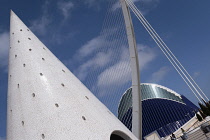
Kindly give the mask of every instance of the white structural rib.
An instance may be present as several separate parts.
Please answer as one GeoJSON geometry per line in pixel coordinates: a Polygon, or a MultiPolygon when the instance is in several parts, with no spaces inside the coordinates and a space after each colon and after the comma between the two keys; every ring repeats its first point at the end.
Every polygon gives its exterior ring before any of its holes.
{"type": "Polygon", "coordinates": [[[128,40],[131,64],[132,78],[132,131],[137,138],[142,139],[142,113],[141,98],[140,81],[139,66],[137,49],[136,44],[135,36],[132,22],[129,10],[125,1],[126,0],[120,0],[123,12],[126,28],[128,40]]]}
{"type": "Polygon", "coordinates": [[[47,48],[24,24],[11,10],[10,37],[8,89],[7,134],[7,140],[40,140],[44,139],[49,140],[109,140],[112,133],[126,139],[138,140],[113,114],[86,88],[47,48]]]}

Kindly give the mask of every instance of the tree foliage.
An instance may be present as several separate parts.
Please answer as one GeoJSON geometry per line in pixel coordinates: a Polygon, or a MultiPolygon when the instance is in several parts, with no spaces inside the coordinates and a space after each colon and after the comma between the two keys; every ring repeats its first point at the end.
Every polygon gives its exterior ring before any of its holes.
{"type": "Polygon", "coordinates": [[[207,106],[203,105],[204,104],[199,103],[199,105],[202,111],[205,115],[210,116],[210,111],[207,106]]]}
{"type": "Polygon", "coordinates": [[[203,119],[205,119],[207,117],[206,113],[205,115],[201,109],[199,109],[199,113],[200,113],[203,119]]]}
{"type": "Polygon", "coordinates": [[[201,116],[197,113],[196,112],[196,116],[199,122],[200,121],[201,122],[203,120],[201,116]]]}

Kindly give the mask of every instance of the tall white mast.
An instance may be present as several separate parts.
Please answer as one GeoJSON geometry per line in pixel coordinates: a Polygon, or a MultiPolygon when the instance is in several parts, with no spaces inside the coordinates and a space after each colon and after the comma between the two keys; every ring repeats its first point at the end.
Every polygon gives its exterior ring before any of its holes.
{"type": "Polygon", "coordinates": [[[132,131],[137,138],[142,139],[142,109],[141,100],[140,85],[140,81],[139,66],[137,49],[136,44],[135,36],[132,22],[129,10],[125,0],[120,0],[124,17],[126,27],[128,42],[129,46],[130,58],[131,62],[132,80],[132,108],[133,106],[132,113],[132,131]]]}

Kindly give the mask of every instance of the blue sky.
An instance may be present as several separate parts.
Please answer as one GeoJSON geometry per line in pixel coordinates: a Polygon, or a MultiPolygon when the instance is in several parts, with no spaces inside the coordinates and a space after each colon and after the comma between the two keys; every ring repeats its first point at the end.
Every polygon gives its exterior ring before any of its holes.
{"type": "MultiPolygon", "coordinates": [[[[0,3],[0,94],[0,140],[5,139],[6,131],[6,107],[7,85],[7,69],[9,41],[9,17],[11,8],[22,20],[38,37],[86,86],[115,114],[119,99],[121,95],[130,85],[128,50],[123,23],[122,16],[118,16],[120,11],[115,4],[115,0],[110,3],[105,0],[53,0],[49,1],[45,0],[39,0],[33,1],[21,0],[17,1],[13,0],[1,0],[0,3]],[[107,7],[111,8],[107,11],[107,7]]],[[[210,76],[209,72],[210,48],[210,8],[209,10],[210,1],[206,0],[199,1],[195,0],[178,0],[174,1],[162,0],[135,0],[135,3],[139,8],[153,27],[197,82],[209,98],[210,96],[209,90],[210,76]]],[[[142,26],[132,14],[139,54],[141,74],[141,82],[145,83],[148,82],[156,83],[170,88],[180,94],[184,95],[196,104],[198,102],[181,78],[174,69],[142,26]]]]}

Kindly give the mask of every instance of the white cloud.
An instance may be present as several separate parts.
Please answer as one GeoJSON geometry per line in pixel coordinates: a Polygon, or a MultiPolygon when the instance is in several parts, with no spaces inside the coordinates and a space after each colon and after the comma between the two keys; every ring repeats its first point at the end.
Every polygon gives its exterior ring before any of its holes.
{"type": "MultiPolygon", "coordinates": [[[[112,5],[111,10],[112,11],[119,10],[117,9],[121,8],[121,6],[120,1],[118,1],[112,5]]],[[[140,1],[138,0],[132,0],[133,2],[134,3],[140,1]]]]}
{"type": "Polygon", "coordinates": [[[193,76],[193,80],[194,79],[200,76],[200,72],[194,72],[192,78],[193,76]]]}
{"type": "Polygon", "coordinates": [[[131,71],[129,61],[121,61],[106,69],[98,76],[97,85],[98,91],[98,95],[102,97],[109,94],[115,93],[117,89],[120,89],[122,85],[129,83],[127,82],[131,81],[131,71]]]}
{"type": "Polygon", "coordinates": [[[158,0],[134,0],[136,1],[140,1],[146,3],[152,4],[160,1],[158,0]]]}
{"type": "Polygon", "coordinates": [[[5,33],[0,34],[0,68],[2,68],[6,66],[7,66],[8,62],[8,57],[9,43],[9,33],[7,32],[3,32],[5,33]]]}
{"type": "MultiPolygon", "coordinates": [[[[73,60],[80,64],[74,71],[74,73],[79,79],[83,81],[88,80],[91,84],[89,85],[91,89],[98,93],[99,96],[104,96],[108,94],[106,90],[111,88],[115,89],[124,85],[131,81],[131,74],[130,65],[129,50],[127,42],[126,34],[119,34],[119,29],[117,28],[112,29],[108,28],[109,29],[104,29],[102,33],[98,36],[92,39],[86,43],[77,51],[73,57],[73,60]],[[91,78],[93,79],[86,79],[91,78]]],[[[149,63],[155,59],[156,55],[155,49],[144,45],[138,44],[137,46],[138,50],[140,66],[140,70],[146,69],[149,63]]],[[[68,61],[66,62],[72,65],[72,61],[68,61]]],[[[108,93],[113,93],[112,91],[108,93]]]]}
{"type": "Polygon", "coordinates": [[[108,48],[111,46],[114,46],[117,42],[117,40],[112,38],[112,35],[116,34],[118,30],[115,28],[111,28],[113,29],[104,29],[103,34],[102,32],[100,36],[95,37],[86,43],[77,51],[75,56],[73,56],[77,59],[80,59],[85,58],[95,53],[99,50],[101,51],[102,48],[104,48],[103,50],[105,50],[105,48],[108,48]],[[112,39],[109,38],[111,37],[112,39]]]}
{"type": "Polygon", "coordinates": [[[121,8],[120,2],[119,1],[115,3],[114,3],[111,8],[111,11],[114,11],[120,8],[121,8]]]}
{"type": "Polygon", "coordinates": [[[65,20],[68,19],[71,13],[70,11],[73,9],[74,5],[72,2],[68,1],[67,2],[63,1],[59,1],[57,4],[58,8],[62,13],[63,16],[65,20]]]}
{"type": "MultiPolygon", "coordinates": [[[[104,32],[100,35],[92,39],[86,43],[77,51],[73,57],[73,60],[78,62],[76,63],[81,63],[79,67],[75,70],[74,69],[74,74],[81,80],[85,80],[86,76],[91,72],[98,69],[102,69],[108,64],[111,62],[114,63],[116,60],[117,58],[119,61],[120,57],[116,57],[120,55],[118,51],[117,53],[117,48],[119,47],[119,43],[117,39],[113,38],[113,35],[117,33],[117,29],[104,29],[104,32]]],[[[67,60],[66,63],[72,64],[72,59],[71,61],[67,60]]]]}
{"type": "Polygon", "coordinates": [[[161,0],[140,0],[139,3],[139,5],[144,5],[140,7],[139,8],[143,15],[145,15],[158,6],[158,5],[160,1],[161,0]]]}
{"type": "Polygon", "coordinates": [[[31,25],[30,28],[31,30],[39,35],[41,35],[43,40],[48,39],[46,40],[51,40],[55,43],[60,45],[63,41],[64,40],[70,37],[70,35],[75,34],[71,32],[67,34],[62,31],[64,25],[66,25],[67,18],[68,19],[71,15],[71,11],[74,7],[74,4],[72,3],[73,2],[61,0],[63,1],[57,1],[56,5],[55,5],[57,9],[54,8],[52,3],[48,0],[46,0],[41,9],[41,16],[40,16],[35,19],[30,21],[31,25]],[[54,10],[63,16],[63,19],[58,21],[53,20],[54,18],[52,14],[51,10],[54,10]],[[53,8],[55,9],[52,9],[53,8]]]}
{"type": "Polygon", "coordinates": [[[0,137],[0,140],[6,140],[6,138],[0,137]]]}
{"type": "MultiPolygon", "coordinates": [[[[124,85],[131,81],[130,61],[128,44],[126,44],[126,41],[121,41],[124,39],[128,39],[123,36],[116,38],[113,37],[119,32],[118,29],[105,29],[105,31],[100,35],[92,39],[82,46],[75,54],[74,59],[77,63],[81,63],[79,67],[74,70],[74,74],[82,81],[86,80],[87,76],[92,79],[87,80],[92,82],[89,82],[95,85],[91,88],[98,93],[99,96],[103,96],[107,95],[107,89],[113,88],[114,92],[114,87],[116,88],[124,85]]],[[[140,70],[146,69],[149,63],[154,60],[156,56],[156,52],[154,48],[149,47],[145,45],[138,44],[137,46],[139,58],[140,66],[140,70]]],[[[72,61],[70,61],[71,66],[72,65],[72,61]]],[[[66,62],[69,63],[69,61],[66,62]]]]}
{"type": "Polygon", "coordinates": [[[140,70],[141,70],[145,69],[150,62],[155,59],[156,55],[155,49],[152,48],[145,45],[139,44],[137,45],[138,53],[139,60],[140,70]]]}
{"type": "MultiPolygon", "coordinates": [[[[109,32],[111,34],[104,34],[94,38],[89,41],[78,50],[75,56],[76,60],[85,60],[74,72],[80,80],[84,80],[88,76],[87,75],[96,70],[102,70],[102,72],[98,75],[93,75],[97,77],[97,81],[96,85],[100,91],[104,91],[107,87],[112,86],[121,86],[131,80],[131,74],[130,65],[129,50],[127,46],[123,45],[123,42],[120,47],[116,42],[117,42],[117,40],[113,40],[113,38],[111,42],[108,38],[113,34],[109,32]],[[110,46],[114,46],[116,47],[108,47],[110,46]],[[106,69],[106,66],[110,66],[108,67],[106,69]],[[102,49],[105,48],[107,49],[102,49]]],[[[154,49],[144,45],[139,44],[137,45],[139,57],[140,67],[141,70],[145,69],[151,61],[155,59],[156,55],[156,53],[154,49]]],[[[101,96],[104,92],[100,92],[101,96]]]]}
{"type": "Polygon", "coordinates": [[[42,16],[36,19],[31,21],[31,24],[30,29],[35,32],[36,32],[41,35],[45,35],[47,31],[47,28],[51,22],[52,21],[48,13],[49,1],[46,1],[44,5],[42,7],[42,16]]]}
{"type": "Polygon", "coordinates": [[[92,54],[94,51],[104,46],[104,44],[107,44],[107,42],[103,36],[100,36],[96,37],[89,41],[84,45],[80,48],[76,56],[77,57],[81,57],[79,58],[84,57],[85,57],[92,54]]]}
{"type": "Polygon", "coordinates": [[[164,79],[164,78],[168,73],[170,70],[170,68],[166,66],[162,67],[157,71],[153,73],[149,81],[149,82],[153,83],[157,83],[164,79]]]}
{"type": "Polygon", "coordinates": [[[103,87],[107,88],[105,87],[112,86],[117,86],[122,85],[126,83],[131,80],[131,71],[129,66],[129,61],[121,61],[116,64],[105,70],[98,76],[98,81],[97,86],[101,88],[103,87]]]}
{"type": "Polygon", "coordinates": [[[93,71],[99,68],[105,67],[111,60],[112,58],[113,52],[109,51],[107,52],[99,52],[91,59],[90,59],[84,63],[80,66],[79,67],[76,71],[75,73],[78,77],[80,80],[84,80],[90,71],[93,71]]]}
{"type": "Polygon", "coordinates": [[[100,0],[84,0],[84,3],[90,8],[100,9],[99,8],[100,2],[103,0],[98,1],[100,0]]]}
{"type": "Polygon", "coordinates": [[[86,4],[90,6],[94,5],[94,3],[98,0],[86,0],[84,1],[85,3],[86,4]]]}
{"type": "MultiPolygon", "coordinates": [[[[121,48],[121,52],[120,60],[116,63],[110,67],[106,69],[98,76],[97,85],[99,89],[99,95],[102,96],[106,95],[107,94],[106,89],[109,89],[113,87],[118,88],[119,88],[130,81],[131,81],[131,74],[130,63],[129,52],[128,48],[122,47],[121,48]]],[[[142,70],[146,68],[151,61],[155,59],[156,55],[155,56],[155,51],[151,48],[147,46],[138,44],[140,45],[137,45],[138,49],[139,58],[140,68],[142,70]]]]}
{"type": "Polygon", "coordinates": [[[47,30],[47,27],[48,25],[51,21],[48,17],[47,15],[43,15],[41,18],[34,20],[31,22],[31,26],[30,29],[34,31],[40,33],[38,34],[42,35],[46,34],[47,30]]]}
{"type": "MultiPolygon", "coordinates": [[[[155,8],[156,8],[159,3],[159,0],[132,0],[134,4],[135,3],[139,2],[137,3],[142,6],[139,7],[135,4],[139,10],[140,10],[143,15],[145,15],[150,11],[155,8]]],[[[111,12],[112,10],[113,12],[121,7],[120,3],[118,2],[117,2],[113,4],[111,8],[111,12]]]]}

